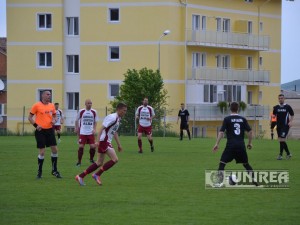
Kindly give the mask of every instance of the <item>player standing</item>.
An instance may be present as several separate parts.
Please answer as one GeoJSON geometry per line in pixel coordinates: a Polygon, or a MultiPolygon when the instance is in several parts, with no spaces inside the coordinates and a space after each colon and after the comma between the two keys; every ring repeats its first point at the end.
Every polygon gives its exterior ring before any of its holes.
{"type": "Polygon", "coordinates": [[[39,148],[38,163],[38,170],[37,179],[42,179],[42,171],[44,159],[45,151],[46,146],[51,148],[52,173],[52,175],[58,178],[62,178],[60,174],[57,169],[58,154],[58,150],[54,132],[53,125],[56,121],[56,113],[55,106],[51,102],[51,92],[48,90],[44,90],[42,93],[41,100],[33,105],[30,111],[28,118],[30,122],[35,128],[35,137],[38,150],[39,148]],[[34,118],[35,115],[35,120],[34,118]]]}
{"type": "Polygon", "coordinates": [[[58,139],[58,143],[62,142],[61,141],[60,136],[61,138],[61,126],[64,122],[64,117],[63,113],[61,109],[59,109],[59,103],[55,103],[54,105],[56,110],[56,122],[53,127],[57,134],[58,139]]]}
{"type": "Polygon", "coordinates": [[[127,106],[123,103],[119,103],[116,108],[117,112],[109,115],[105,117],[103,123],[101,127],[98,135],[96,144],[98,147],[97,162],[88,167],[84,172],[79,175],[75,177],[76,180],[81,186],[85,185],[83,179],[86,175],[91,173],[100,167],[98,171],[92,175],[93,179],[97,182],[98,185],[102,185],[100,178],[101,174],[106,171],[112,167],[118,162],[118,158],[114,149],[111,143],[113,136],[118,146],[118,151],[120,152],[123,150],[121,145],[119,139],[117,131],[118,130],[121,118],[126,114],[127,110],[127,106]],[[108,161],[103,165],[106,154],[110,157],[110,161],[108,161]]]}
{"type": "Polygon", "coordinates": [[[76,165],[77,166],[81,166],[81,162],[84,150],[85,143],[90,145],[90,162],[94,164],[95,148],[96,150],[95,140],[95,136],[98,118],[97,111],[93,109],[92,108],[92,101],[88,98],[85,102],[85,108],[79,110],[75,123],[75,130],[79,137],[78,144],[79,142],[78,157],[78,161],[76,165]]]}
{"type": "MultiPolygon", "coordinates": [[[[231,115],[224,118],[222,126],[219,133],[215,144],[213,148],[213,152],[216,152],[218,149],[220,140],[224,137],[224,133],[226,130],[227,140],[226,147],[222,154],[220,161],[218,170],[222,172],[225,168],[226,164],[230,162],[235,158],[236,163],[243,163],[244,168],[253,175],[253,170],[249,163],[244,140],[244,134],[246,130],[248,133],[248,141],[247,148],[250,149],[252,148],[252,131],[246,119],[238,114],[239,106],[238,102],[232,102],[230,106],[231,115]]],[[[257,185],[257,183],[253,181],[253,184],[257,185]]]]}
{"type": "Polygon", "coordinates": [[[152,120],[155,115],[155,113],[152,107],[148,105],[148,98],[144,98],[143,103],[143,105],[139,106],[136,111],[136,119],[139,119],[138,136],[138,141],[139,153],[143,153],[142,146],[142,135],[144,132],[146,136],[147,135],[148,140],[150,144],[151,150],[152,153],[154,150],[153,140],[152,135],[152,120]]]}
{"type": "Polygon", "coordinates": [[[292,123],[294,116],[294,112],[291,106],[287,104],[284,103],[285,99],[284,95],[279,93],[278,97],[279,103],[280,104],[273,107],[273,113],[277,118],[277,130],[278,138],[280,145],[280,152],[277,158],[277,160],[282,160],[283,149],[284,150],[285,150],[287,155],[286,158],[289,159],[293,156],[291,154],[289,151],[288,147],[286,143],[286,138],[288,134],[289,130],[289,129],[292,125],[292,123]]]}
{"type": "Polygon", "coordinates": [[[183,138],[183,130],[186,130],[190,141],[191,139],[189,127],[189,115],[190,115],[187,109],[185,109],[185,107],[184,103],[181,103],[181,108],[178,113],[177,125],[180,118],[181,119],[180,128],[180,140],[184,139],[183,138]]]}

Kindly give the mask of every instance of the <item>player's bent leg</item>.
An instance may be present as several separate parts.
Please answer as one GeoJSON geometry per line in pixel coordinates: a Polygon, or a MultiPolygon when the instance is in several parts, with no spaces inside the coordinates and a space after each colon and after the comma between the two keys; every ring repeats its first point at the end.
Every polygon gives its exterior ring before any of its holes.
{"type": "Polygon", "coordinates": [[[137,152],[142,153],[143,152],[142,147],[142,133],[138,133],[138,143],[139,151],[137,152]]]}
{"type": "Polygon", "coordinates": [[[154,152],[154,148],[152,134],[148,134],[147,137],[150,144],[151,150],[151,152],[154,152]]]}
{"type": "Polygon", "coordinates": [[[259,186],[258,182],[254,179],[254,174],[253,169],[249,163],[247,162],[245,163],[243,163],[244,168],[247,170],[248,174],[250,174],[252,177],[252,182],[255,186],[259,186]]]}
{"type": "Polygon", "coordinates": [[[220,171],[225,169],[226,163],[227,162],[220,161],[218,169],[220,171]]]}

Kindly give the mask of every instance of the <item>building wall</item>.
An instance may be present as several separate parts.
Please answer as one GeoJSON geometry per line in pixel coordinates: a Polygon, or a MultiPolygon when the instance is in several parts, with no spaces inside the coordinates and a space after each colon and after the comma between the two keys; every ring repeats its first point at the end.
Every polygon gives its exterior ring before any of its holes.
{"type": "MultiPolygon", "coordinates": [[[[273,105],[278,100],[270,96],[279,91],[280,75],[280,56],[281,4],[279,0],[275,0],[268,3],[264,1],[255,1],[249,4],[239,0],[223,1],[189,0],[187,5],[180,4],[186,2],[174,0],[162,1],[154,0],[150,2],[146,0],[132,2],[128,0],[114,0],[109,2],[94,0],[51,0],[41,1],[7,0],[8,44],[8,63],[9,85],[8,101],[9,129],[16,130],[23,116],[23,111],[19,107],[26,107],[26,118],[32,104],[38,100],[38,90],[46,88],[52,90],[54,102],[60,102],[61,108],[68,109],[68,92],[79,92],[79,108],[83,108],[85,99],[91,98],[95,108],[105,108],[112,99],[109,95],[109,84],[122,84],[123,74],[129,69],[140,69],[144,67],[158,69],[158,48],[160,39],[160,69],[169,95],[168,102],[169,113],[166,121],[171,123],[174,130],[180,129],[176,123],[178,110],[181,102],[202,104],[203,94],[203,81],[187,80],[189,73],[192,69],[192,52],[205,52],[207,57],[206,64],[207,68],[216,68],[216,55],[226,54],[231,56],[231,69],[247,69],[247,56],[253,56],[253,70],[270,70],[270,83],[257,84],[241,83],[243,91],[242,100],[246,102],[248,90],[253,92],[253,104],[273,105]],[[231,19],[231,32],[247,32],[247,21],[252,21],[253,25],[252,29],[254,35],[269,35],[271,39],[270,47],[267,51],[198,45],[186,46],[187,31],[192,29],[192,15],[206,16],[206,30],[216,31],[216,17],[231,19]],[[53,57],[52,67],[45,69],[37,68],[37,53],[41,51],[51,52],[53,57]],[[53,27],[48,30],[37,30],[37,13],[51,13],[53,27]],[[66,17],[79,17],[79,36],[66,36],[66,17]],[[79,54],[79,73],[67,73],[67,55],[79,54]],[[109,46],[119,46],[121,59],[115,62],[108,59],[109,46]],[[119,9],[120,22],[109,22],[108,17],[110,7],[119,9]],[[161,38],[162,32],[167,29],[171,30],[171,34],[161,38]],[[263,30],[259,32],[259,20],[263,22],[263,30]],[[259,57],[263,57],[263,65],[258,65],[259,57]]],[[[68,118],[66,122],[67,126],[73,126],[77,109],[65,111],[68,118]]],[[[220,121],[195,121],[202,126],[207,123],[211,127],[217,127],[220,121]]],[[[208,136],[212,136],[214,132],[210,132],[208,136]]],[[[257,126],[262,125],[260,120],[257,126]]],[[[205,83],[215,83],[209,81],[205,83]]]]}

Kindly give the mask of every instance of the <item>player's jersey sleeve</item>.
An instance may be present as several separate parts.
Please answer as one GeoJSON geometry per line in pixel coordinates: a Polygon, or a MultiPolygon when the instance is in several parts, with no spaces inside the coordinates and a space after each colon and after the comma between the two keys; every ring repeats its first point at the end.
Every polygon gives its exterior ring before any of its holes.
{"type": "Polygon", "coordinates": [[[228,117],[224,118],[222,126],[220,130],[220,132],[225,132],[226,128],[226,124],[227,118],[228,117]]]}
{"type": "Polygon", "coordinates": [[[251,128],[247,120],[244,118],[244,123],[245,129],[247,132],[251,131],[251,128]]]}
{"type": "Polygon", "coordinates": [[[139,106],[136,111],[135,115],[138,116],[139,116],[139,114],[141,106],[139,106]]]}
{"type": "Polygon", "coordinates": [[[288,111],[291,116],[294,116],[294,112],[291,106],[289,104],[288,107],[288,111]]]}
{"type": "Polygon", "coordinates": [[[54,104],[50,104],[52,105],[52,115],[56,115],[56,110],[54,104]]]}
{"type": "Polygon", "coordinates": [[[79,110],[78,114],[77,112],[76,120],[79,121],[80,119],[81,111],[83,110],[79,110]]]}
{"type": "Polygon", "coordinates": [[[277,106],[274,106],[273,109],[273,114],[276,115],[277,115],[277,109],[276,111],[277,106]]]}
{"type": "Polygon", "coordinates": [[[37,103],[33,105],[30,111],[31,114],[35,115],[37,113],[37,109],[38,109],[37,103]]]}
{"type": "Polygon", "coordinates": [[[180,110],[179,109],[178,116],[182,116],[180,114],[180,110]]]}
{"type": "Polygon", "coordinates": [[[102,124],[105,128],[109,127],[115,120],[114,115],[115,114],[111,114],[107,116],[104,120],[102,124]]]}
{"type": "Polygon", "coordinates": [[[190,116],[189,112],[190,111],[186,110],[186,115],[187,117],[190,116]]]}
{"type": "Polygon", "coordinates": [[[95,114],[95,122],[98,122],[99,120],[98,114],[96,110],[94,110],[95,114]]]}

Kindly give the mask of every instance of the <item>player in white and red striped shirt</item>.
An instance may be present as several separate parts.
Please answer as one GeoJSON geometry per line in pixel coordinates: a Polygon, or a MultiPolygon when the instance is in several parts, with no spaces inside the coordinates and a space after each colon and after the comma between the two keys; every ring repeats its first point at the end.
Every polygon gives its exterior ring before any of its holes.
{"type": "Polygon", "coordinates": [[[90,162],[94,164],[94,158],[96,146],[95,143],[95,136],[98,119],[97,111],[93,109],[92,108],[92,101],[88,98],[85,102],[86,107],[80,110],[79,110],[75,123],[75,130],[79,137],[78,144],[79,142],[78,157],[78,161],[76,165],[79,166],[81,165],[82,155],[83,157],[84,148],[85,144],[89,144],[90,146],[90,162]]]}
{"type": "Polygon", "coordinates": [[[148,98],[144,98],[143,103],[143,105],[139,106],[136,111],[136,119],[139,119],[138,136],[138,141],[139,153],[143,153],[142,146],[142,134],[145,133],[145,136],[146,134],[151,147],[151,152],[155,151],[154,150],[153,140],[152,135],[152,125],[151,127],[153,117],[155,116],[155,113],[152,107],[148,105],[148,98]]]}
{"type": "Polygon", "coordinates": [[[83,172],[75,177],[76,181],[82,186],[85,185],[83,179],[86,175],[91,173],[100,167],[98,171],[92,175],[93,179],[97,182],[98,185],[102,185],[100,178],[101,174],[109,169],[113,166],[118,162],[118,158],[114,149],[111,143],[113,138],[114,138],[118,146],[118,151],[120,152],[123,150],[121,145],[119,139],[117,131],[118,130],[121,118],[126,114],[127,110],[127,106],[123,103],[119,103],[117,106],[117,112],[109,115],[105,117],[98,135],[96,145],[98,145],[98,153],[97,162],[94,163],[83,172]],[[109,156],[110,160],[104,164],[105,155],[109,156]]]}

